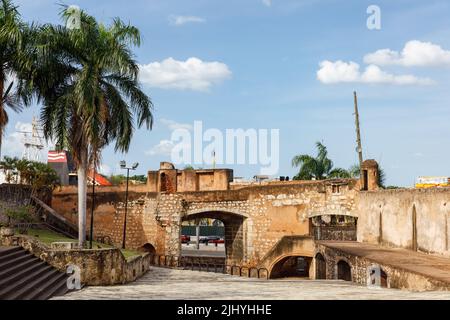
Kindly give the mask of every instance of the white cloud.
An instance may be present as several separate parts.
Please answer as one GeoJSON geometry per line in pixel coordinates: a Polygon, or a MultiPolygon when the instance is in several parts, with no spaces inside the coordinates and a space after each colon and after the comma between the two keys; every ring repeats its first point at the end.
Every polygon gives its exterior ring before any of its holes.
{"type": "Polygon", "coordinates": [[[346,62],[339,60],[334,62],[326,60],[320,63],[320,68],[317,72],[317,76],[318,80],[325,84],[346,83],[356,83],[379,84],[411,85],[429,85],[434,83],[430,78],[419,78],[413,75],[396,75],[385,72],[375,65],[370,65],[366,67],[365,71],[361,73],[360,69],[360,65],[352,61],[346,62]]]}
{"type": "Polygon", "coordinates": [[[195,16],[184,16],[174,15],[170,15],[169,18],[169,22],[171,25],[180,26],[189,23],[203,23],[207,21],[203,18],[195,16]]]}
{"type": "Polygon", "coordinates": [[[111,176],[111,175],[113,171],[111,167],[109,165],[105,164],[101,164],[98,170],[100,174],[102,174],[106,176],[111,176]]]}
{"type": "Polygon", "coordinates": [[[181,129],[192,130],[192,125],[190,124],[179,123],[173,120],[166,119],[162,118],[160,121],[160,123],[161,123],[167,127],[168,129],[173,131],[174,130],[181,129]]]}
{"type": "Polygon", "coordinates": [[[170,57],[160,62],[154,62],[140,66],[140,79],[143,83],[153,87],[168,89],[177,89],[186,90],[205,91],[209,89],[212,85],[220,83],[224,80],[230,78],[232,73],[226,64],[219,62],[206,62],[194,57],[189,58],[185,61],[179,61],[170,57]]]}
{"type": "Polygon", "coordinates": [[[450,65],[450,51],[444,50],[441,46],[428,42],[422,42],[417,40],[413,40],[406,43],[402,51],[400,52],[389,49],[382,49],[372,53],[368,54],[364,57],[364,62],[368,64],[373,64],[382,66],[389,65],[399,65],[408,67],[417,66],[421,67],[428,66],[437,66],[450,65]]]}
{"type": "Polygon", "coordinates": [[[171,155],[171,152],[174,146],[175,146],[173,141],[167,140],[161,140],[158,144],[154,146],[149,150],[145,152],[148,155],[154,156],[155,155],[160,155],[167,156],[171,155]]]}
{"type": "Polygon", "coordinates": [[[272,1],[270,0],[262,0],[262,2],[265,6],[270,7],[272,5],[272,1]]]}

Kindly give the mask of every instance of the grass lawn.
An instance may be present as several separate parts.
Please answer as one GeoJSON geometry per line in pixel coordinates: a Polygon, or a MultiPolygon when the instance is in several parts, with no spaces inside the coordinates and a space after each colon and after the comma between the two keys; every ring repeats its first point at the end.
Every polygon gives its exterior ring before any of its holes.
{"type": "MultiPolygon", "coordinates": [[[[69,238],[63,235],[50,230],[38,229],[29,229],[26,235],[32,236],[36,238],[41,242],[45,244],[49,245],[53,242],[77,242],[76,239],[69,238]]],[[[126,249],[120,249],[122,253],[127,260],[130,258],[141,255],[141,253],[137,251],[126,249]]],[[[112,248],[112,246],[106,244],[100,243],[93,241],[93,249],[100,248],[112,248]]]]}

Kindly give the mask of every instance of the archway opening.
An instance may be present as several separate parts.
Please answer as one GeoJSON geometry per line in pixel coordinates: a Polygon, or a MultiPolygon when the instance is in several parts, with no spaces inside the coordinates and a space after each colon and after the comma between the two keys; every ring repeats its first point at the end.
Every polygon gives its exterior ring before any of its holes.
{"type": "Polygon", "coordinates": [[[316,257],[315,255],[316,269],[316,279],[326,279],[326,263],[325,259],[321,253],[317,253],[316,257]]]}
{"type": "Polygon", "coordinates": [[[145,244],[138,249],[143,252],[147,252],[151,254],[155,254],[156,252],[156,250],[152,244],[148,243],[145,244]]]}
{"type": "Polygon", "coordinates": [[[161,173],[160,178],[160,191],[162,192],[166,192],[168,188],[167,187],[167,177],[165,173],[161,173]]]}
{"type": "Polygon", "coordinates": [[[310,222],[312,227],[311,229],[315,240],[349,241],[357,241],[357,218],[352,216],[340,215],[322,215],[310,218],[310,222]]]}
{"type": "Polygon", "coordinates": [[[237,264],[241,264],[244,257],[244,236],[243,225],[245,218],[244,216],[234,213],[219,211],[206,211],[188,215],[182,219],[182,225],[180,237],[181,247],[181,255],[187,257],[204,257],[216,258],[214,261],[221,258],[223,262],[229,265],[237,264]]]}
{"type": "Polygon", "coordinates": [[[299,256],[289,256],[282,259],[275,264],[272,269],[270,276],[271,279],[280,278],[310,278],[310,270],[312,259],[311,257],[299,256]]]}
{"type": "Polygon", "coordinates": [[[346,261],[340,260],[337,264],[337,277],[339,280],[352,281],[351,271],[351,267],[350,266],[346,261]]]}
{"type": "Polygon", "coordinates": [[[384,288],[388,288],[388,277],[386,273],[383,269],[379,270],[382,272],[380,272],[381,280],[381,287],[384,288]]]}

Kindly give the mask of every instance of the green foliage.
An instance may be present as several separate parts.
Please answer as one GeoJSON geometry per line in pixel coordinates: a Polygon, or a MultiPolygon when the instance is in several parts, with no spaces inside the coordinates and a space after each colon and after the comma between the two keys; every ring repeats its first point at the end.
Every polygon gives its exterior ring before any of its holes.
{"type": "MultiPolygon", "coordinates": [[[[67,147],[71,152],[76,162],[83,165],[99,161],[101,150],[107,145],[115,141],[115,149],[124,152],[128,150],[134,129],[134,121],[138,127],[145,125],[149,130],[153,121],[151,100],[141,89],[138,79],[138,66],[131,51],[131,46],[140,45],[140,34],[138,29],[115,18],[110,25],[101,24],[92,16],[81,10],[81,28],[70,29],[49,24],[42,26],[36,37],[36,45],[43,49],[36,52],[36,71],[34,81],[34,94],[42,100],[44,106],[40,117],[45,138],[49,139],[53,138],[60,148],[67,147]]],[[[64,5],[61,14],[64,21],[69,17],[68,7],[64,5]]]]}
{"type": "Polygon", "coordinates": [[[346,170],[341,168],[333,168],[333,162],[328,157],[328,153],[326,147],[321,143],[317,141],[316,146],[318,150],[318,153],[316,157],[304,154],[295,156],[292,160],[292,167],[300,167],[298,174],[292,179],[296,180],[321,180],[329,178],[349,178],[351,177],[350,173],[346,170]]]}
{"type": "MultiPolygon", "coordinates": [[[[109,178],[110,182],[114,185],[118,185],[126,183],[126,176],[122,174],[118,175],[111,175],[109,178]]],[[[134,175],[129,177],[129,181],[133,181],[134,183],[138,182],[139,183],[146,183],[147,181],[147,177],[144,175],[134,175]]]]}
{"type": "Polygon", "coordinates": [[[126,180],[126,176],[125,176],[121,174],[122,175],[111,175],[109,178],[110,182],[114,185],[119,185],[124,181],[126,180]]]}
{"type": "Polygon", "coordinates": [[[28,70],[29,65],[25,49],[28,41],[27,35],[29,27],[22,22],[20,15],[16,7],[11,0],[1,0],[0,5],[0,148],[5,127],[8,123],[9,119],[6,107],[16,112],[22,111],[22,101],[19,88],[24,84],[29,82],[25,74],[28,70]],[[15,80],[11,81],[13,73],[15,76],[15,80]]]}
{"type": "Polygon", "coordinates": [[[147,176],[145,175],[134,175],[129,178],[129,179],[135,181],[135,182],[146,183],[147,181],[147,176]]]}
{"type": "Polygon", "coordinates": [[[5,214],[8,219],[8,225],[12,227],[12,224],[21,223],[30,223],[35,221],[35,217],[33,215],[33,207],[31,206],[22,206],[20,207],[6,210],[5,214]]]}
{"type": "Polygon", "coordinates": [[[30,185],[35,190],[39,190],[46,187],[53,189],[59,185],[59,178],[56,172],[47,164],[39,162],[31,161],[24,159],[13,158],[6,156],[0,163],[0,169],[5,173],[6,181],[9,183],[14,183],[30,185]]]}

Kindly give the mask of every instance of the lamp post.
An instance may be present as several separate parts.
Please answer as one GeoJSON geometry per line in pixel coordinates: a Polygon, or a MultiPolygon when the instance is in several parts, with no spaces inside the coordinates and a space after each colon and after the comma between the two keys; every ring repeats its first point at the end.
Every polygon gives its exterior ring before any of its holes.
{"type": "Polygon", "coordinates": [[[123,232],[123,236],[122,249],[125,249],[126,235],[127,214],[128,200],[128,192],[129,176],[129,172],[130,170],[134,170],[138,167],[139,163],[134,163],[131,167],[127,167],[126,162],[124,160],[120,162],[120,166],[122,170],[123,169],[127,170],[126,183],[126,190],[125,209],[124,221],[123,232]]]}
{"type": "Polygon", "coordinates": [[[91,209],[90,228],[90,237],[89,235],[90,241],[89,248],[92,249],[93,235],[94,216],[95,196],[95,189],[96,177],[96,173],[95,158],[94,160],[93,172],[92,183],[92,205],[91,209]]]}

